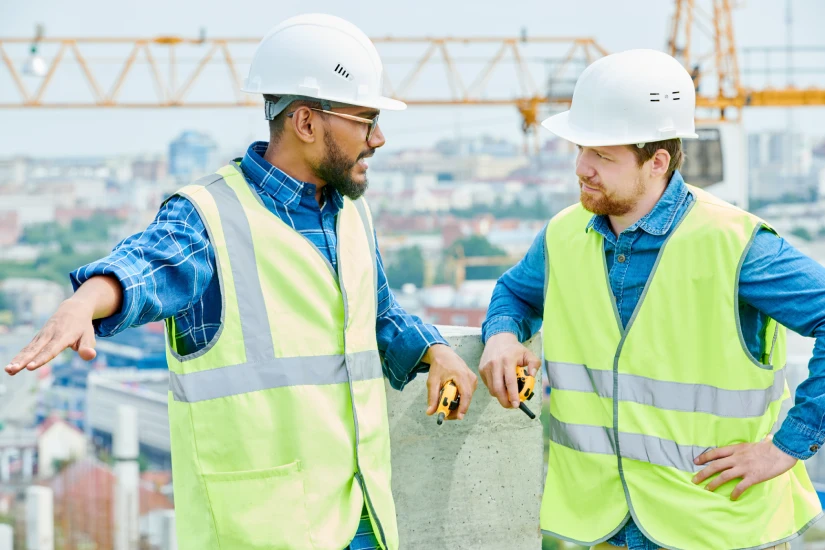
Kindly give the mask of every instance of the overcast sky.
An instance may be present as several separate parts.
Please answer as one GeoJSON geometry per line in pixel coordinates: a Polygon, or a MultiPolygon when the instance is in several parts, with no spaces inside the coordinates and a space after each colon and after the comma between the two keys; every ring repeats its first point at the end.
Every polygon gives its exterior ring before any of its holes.
{"type": "MultiPolygon", "coordinates": [[[[412,2],[377,0],[284,0],[267,2],[238,0],[219,2],[212,0],[183,1],[149,0],[133,3],[92,0],[0,0],[0,37],[31,37],[36,23],[44,23],[47,36],[149,37],[159,35],[196,35],[204,27],[209,35],[260,37],[282,19],[308,10],[331,13],[349,19],[371,36],[451,35],[456,36],[502,35],[515,36],[525,27],[530,35],[563,36],[592,36],[610,52],[642,47],[663,49],[675,3],[669,0],[530,0],[493,1],[419,0],[412,2]]],[[[96,155],[166,151],[169,142],[184,129],[202,130],[212,135],[225,150],[243,150],[251,140],[266,138],[266,123],[257,109],[200,110],[38,109],[0,110],[0,156],[19,154],[41,156],[96,155]]],[[[382,113],[382,126],[390,148],[428,146],[439,138],[484,133],[515,140],[520,139],[520,117],[514,108],[441,107],[437,108],[413,107],[402,113],[382,113]]],[[[784,46],[786,0],[748,0],[735,13],[735,32],[737,47],[784,46]]],[[[793,40],[796,45],[825,47],[825,0],[792,0],[793,40]]],[[[787,124],[786,110],[749,108],[744,119],[746,130],[784,129],[787,124]]],[[[825,136],[825,108],[794,109],[792,122],[801,131],[825,136]]],[[[0,96],[14,93],[7,69],[0,63],[0,96]]],[[[825,74],[796,77],[799,84],[816,82],[825,87],[825,74]]],[[[815,57],[806,57],[807,64],[825,68],[825,49],[815,57]]],[[[82,83],[79,71],[62,77],[82,83]]],[[[503,76],[500,86],[516,85],[503,76]]],[[[427,96],[425,81],[418,91],[427,96]]]]}

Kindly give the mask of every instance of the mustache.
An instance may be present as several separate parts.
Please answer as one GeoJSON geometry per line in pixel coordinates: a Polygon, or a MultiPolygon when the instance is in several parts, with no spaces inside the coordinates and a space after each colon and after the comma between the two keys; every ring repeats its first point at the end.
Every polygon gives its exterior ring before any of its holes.
{"type": "Polygon", "coordinates": [[[363,152],[357,157],[356,162],[361,159],[371,157],[375,154],[376,150],[377,149],[373,148],[363,152]]]}
{"type": "Polygon", "coordinates": [[[592,183],[592,182],[589,178],[583,177],[578,177],[580,186],[585,185],[593,189],[599,190],[603,189],[601,185],[597,185],[592,183]]]}

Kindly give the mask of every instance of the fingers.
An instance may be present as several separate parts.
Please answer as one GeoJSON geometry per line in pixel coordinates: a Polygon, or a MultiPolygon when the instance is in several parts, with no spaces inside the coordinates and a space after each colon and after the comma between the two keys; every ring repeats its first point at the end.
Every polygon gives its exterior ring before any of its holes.
{"type": "Polygon", "coordinates": [[[515,364],[510,368],[503,369],[507,395],[511,408],[518,408],[520,401],[518,391],[518,383],[515,368],[515,364]]]}
{"type": "MultiPolygon", "coordinates": [[[[496,397],[503,408],[512,408],[511,401],[508,395],[505,383],[505,371],[508,370],[505,366],[504,360],[500,359],[493,364],[490,375],[492,385],[488,384],[488,388],[492,397],[496,397]]],[[[513,376],[516,376],[513,368],[513,376]]]]}
{"type": "Polygon", "coordinates": [[[710,491],[714,491],[722,485],[734,479],[743,477],[744,472],[735,466],[724,471],[709,483],[705,488],[710,491]]]}
{"type": "Polygon", "coordinates": [[[735,461],[731,459],[727,459],[716,460],[696,474],[692,480],[695,484],[699,484],[715,474],[735,466],[735,461]]]}
{"type": "Polygon", "coordinates": [[[76,350],[81,358],[86,361],[90,361],[96,357],[96,350],[95,352],[96,340],[94,334],[94,329],[90,328],[83,333],[77,343],[76,350]]]}
{"type": "Polygon", "coordinates": [[[41,348],[41,350],[26,364],[25,369],[32,371],[46,364],[70,346],[69,342],[62,341],[56,336],[55,336],[41,348]]]}
{"type": "Polygon", "coordinates": [[[442,383],[439,377],[430,375],[427,380],[428,394],[428,407],[426,413],[428,415],[433,415],[438,406],[439,395],[442,385],[442,383]]]}
{"type": "Polygon", "coordinates": [[[746,477],[738,484],[737,484],[732,493],[730,498],[734,501],[738,500],[745,491],[756,483],[756,480],[746,477]]]}
{"type": "Polygon", "coordinates": [[[452,412],[450,416],[460,420],[463,419],[470,406],[474,392],[477,387],[477,376],[467,369],[467,375],[458,379],[456,382],[459,392],[460,397],[460,401],[458,409],[452,412]]]}
{"type": "Polygon", "coordinates": [[[696,465],[702,465],[712,461],[731,456],[739,449],[741,445],[733,445],[709,450],[693,460],[696,465]]]}
{"type": "Polygon", "coordinates": [[[43,348],[51,339],[51,333],[43,333],[47,329],[43,329],[33,338],[31,342],[27,345],[6,365],[5,369],[8,374],[13,375],[27,367],[36,356],[40,353],[43,348]]]}
{"type": "Polygon", "coordinates": [[[531,376],[535,376],[537,372],[541,367],[541,360],[535,355],[531,352],[525,348],[525,350],[522,364],[527,366],[528,374],[531,376]]]}

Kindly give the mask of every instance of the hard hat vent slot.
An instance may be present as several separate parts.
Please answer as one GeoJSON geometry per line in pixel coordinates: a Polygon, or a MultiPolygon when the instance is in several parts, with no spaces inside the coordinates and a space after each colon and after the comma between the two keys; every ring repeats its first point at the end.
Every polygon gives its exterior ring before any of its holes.
{"type": "MultiPolygon", "coordinates": [[[[664,98],[665,100],[669,99],[675,101],[680,100],[680,94],[679,90],[674,92],[664,94],[664,98]]],[[[650,93],[650,102],[660,102],[662,99],[662,94],[658,93],[650,93]]]]}
{"type": "Polygon", "coordinates": [[[336,67],[334,71],[335,72],[344,78],[351,81],[353,79],[348,71],[339,63],[336,67]]]}

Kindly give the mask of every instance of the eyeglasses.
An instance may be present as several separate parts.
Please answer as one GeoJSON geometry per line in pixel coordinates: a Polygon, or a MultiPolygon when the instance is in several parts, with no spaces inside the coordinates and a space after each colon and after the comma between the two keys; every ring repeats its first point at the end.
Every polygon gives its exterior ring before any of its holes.
{"type": "MultiPolygon", "coordinates": [[[[366,141],[370,140],[378,124],[379,115],[377,114],[372,118],[367,118],[326,110],[308,107],[310,110],[333,115],[349,120],[370,125],[366,137],[366,141]]],[[[294,112],[287,114],[287,117],[292,117],[294,112]]]]}

